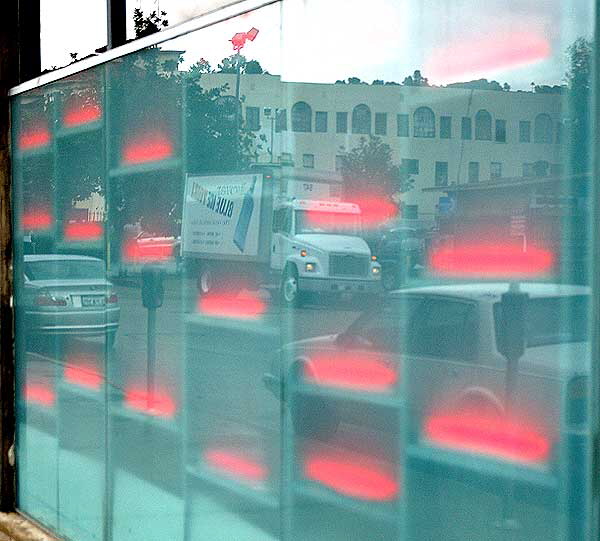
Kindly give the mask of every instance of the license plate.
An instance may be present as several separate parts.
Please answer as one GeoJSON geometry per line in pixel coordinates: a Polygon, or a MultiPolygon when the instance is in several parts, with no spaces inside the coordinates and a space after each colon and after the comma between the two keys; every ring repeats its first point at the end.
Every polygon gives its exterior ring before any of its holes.
{"type": "Polygon", "coordinates": [[[103,296],[82,296],[82,305],[83,307],[87,307],[104,306],[106,301],[105,297],[103,296]]]}

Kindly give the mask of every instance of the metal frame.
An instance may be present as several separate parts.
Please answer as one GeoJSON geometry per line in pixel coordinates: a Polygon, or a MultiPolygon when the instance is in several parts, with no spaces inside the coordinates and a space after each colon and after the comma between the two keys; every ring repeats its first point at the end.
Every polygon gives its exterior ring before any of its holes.
{"type": "Polygon", "coordinates": [[[110,50],[97,56],[88,58],[18,85],[9,90],[9,96],[13,97],[34,89],[124,56],[165,42],[214,25],[264,7],[281,2],[281,0],[242,0],[232,5],[214,10],[190,20],[166,29],[147,37],[141,38],[110,50]]]}

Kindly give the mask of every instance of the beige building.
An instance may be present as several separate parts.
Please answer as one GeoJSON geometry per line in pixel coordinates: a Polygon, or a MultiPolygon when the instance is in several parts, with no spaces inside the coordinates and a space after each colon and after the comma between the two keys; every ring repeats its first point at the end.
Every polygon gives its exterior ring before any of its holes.
{"type": "MultiPolygon", "coordinates": [[[[357,145],[361,137],[369,133],[379,136],[392,148],[394,161],[399,163],[405,161],[415,180],[415,188],[402,197],[423,218],[433,216],[440,194],[421,191],[430,187],[482,181],[492,178],[559,174],[563,162],[560,142],[563,123],[561,112],[562,96],[555,94],[391,85],[299,83],[283,81],[275,75],[241,75],[240,95],[244,98],[245,125],[265,137],[259,161],[270,161],[272,152],[274,161],[291,160],[298,166],[335,171],[339,166],[339,155],[357,145]]],[[[232,95],[235,89],[235,74],[209,74],[202,76],[202,84],[206,88],[228,84],[232,95]]]]}

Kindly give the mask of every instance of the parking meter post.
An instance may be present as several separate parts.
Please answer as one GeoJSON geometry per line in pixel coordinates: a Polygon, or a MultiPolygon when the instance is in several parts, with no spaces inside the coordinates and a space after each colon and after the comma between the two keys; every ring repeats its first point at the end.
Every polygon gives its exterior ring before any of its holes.
{"type": "MultiPolygon", "coordinates": [[[[152,308],[148,308],[147,327],[147,396],[149,401],[154,391],[154,379],[156,359],[156,309],[152,308]]],[[[152,405],[148,404],[149,408],[152,405]]]]}

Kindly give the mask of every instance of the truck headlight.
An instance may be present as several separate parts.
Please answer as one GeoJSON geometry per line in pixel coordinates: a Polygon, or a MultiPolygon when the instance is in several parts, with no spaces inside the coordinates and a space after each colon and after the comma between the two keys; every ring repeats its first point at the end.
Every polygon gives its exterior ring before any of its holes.
{"type": "Polygon", "coordinates": [[[315,272],[316,270],[316,265],[313,263],[306,263],[305,266],[305,271],[308,272],[315,272]]]}
{"type": "Polygon", "coordinates": [[[375,267],[372,267],[371,271],[373,275],[379,275],[380,273],[380,267],[376,266],[378,267],[373,266],[375,267]]]}

